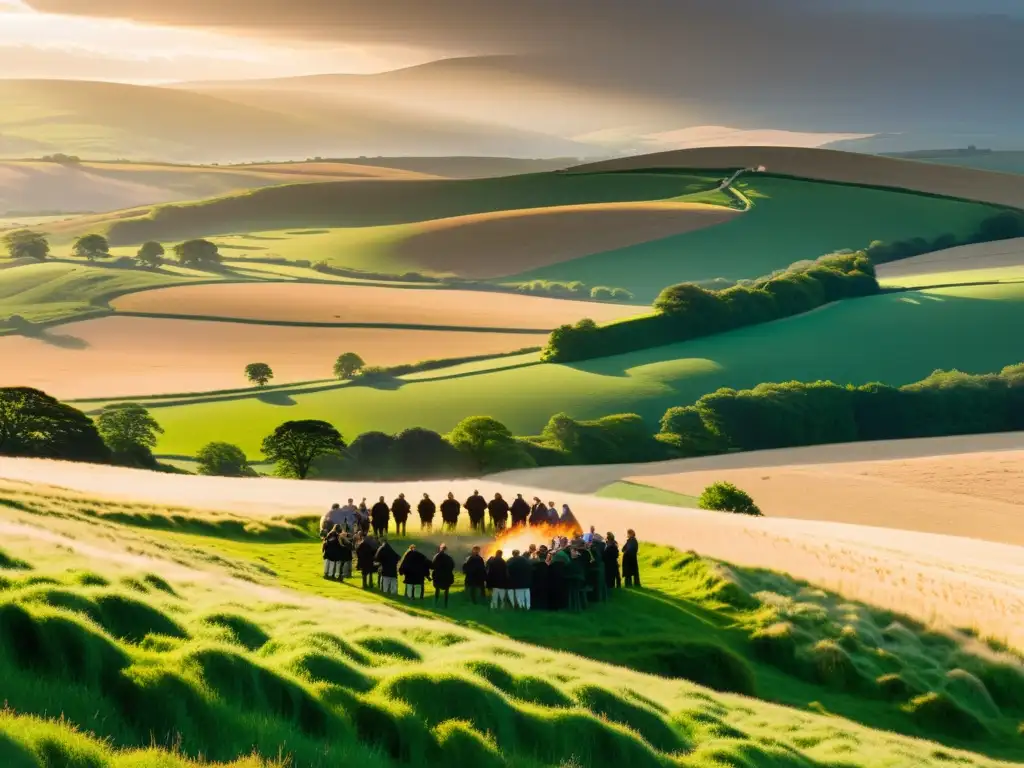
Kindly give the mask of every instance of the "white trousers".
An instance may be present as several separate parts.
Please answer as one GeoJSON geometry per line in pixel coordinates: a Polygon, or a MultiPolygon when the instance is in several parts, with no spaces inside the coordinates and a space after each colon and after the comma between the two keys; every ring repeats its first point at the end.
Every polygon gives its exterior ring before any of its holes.
{"type": "Polygon", "coordinates": [[[339,561],[331,561],[324,558],[324,577],[333,578],[341,574],[341,569],[342,563],[339,561]]]}
{"type": "Polygon", "coordinates": [[[500,608],[508,599],[508,594],[509,590],[502,588],[494,588],[492,591],[492,595],[491,608],[500,608]]]}
{"type": "Polygon", "coordinates": [[[513,601],[515,606],[521,609],[530,610],[531,606],[531,591],[528,589],[520,589],[512,590],[513,594],[513,601]]]}
{"type": "Polygon", "coordinates": [[[398,581],[397,577],[381,577],[381,591],[386,594],[398,594],[398,581]]]}
{"type": "Polygon", "coordinates": [[[405,595],[407,598],[416,599],[424,597],[423,596],[424,585],[405,584],[405,595]]]}

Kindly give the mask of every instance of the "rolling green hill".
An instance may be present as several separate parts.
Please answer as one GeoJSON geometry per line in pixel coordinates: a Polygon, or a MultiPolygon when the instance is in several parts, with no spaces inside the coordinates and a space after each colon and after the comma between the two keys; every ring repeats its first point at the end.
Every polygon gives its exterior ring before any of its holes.
{"type": "Polygon", "coordinates": [[[279,389],[267,394],[199,395],[177,401],[153,400],[154,414],[165,429],[157,452],[170,455],[192,455],[211,440],[229,440],[257,457],[261,439],[283,421],[304,418],[328,419],[349,438],[368,430],[394,432],[417,425],[445,432],[466,415],[490,415],[504,422],[517,434],[536,434],[552,415],[562,410],[579,419],[635,411],[655,424],[668,407],[687,404],[720,387],[748,388],[765,381],[830,379],[838,382],[903,384],[922,379],[937,368],[957,368],[970,372],[988,372],[1019,361],[1020,351],[1015,334],[993,330],[1019,328],[1024,321],[1024,284],[1012,283],[890,294],[839,302],[803,315],[680,344],[572,365],[535,364],[489,372],[486,362],[456,372],[435,371],[380,388],[339,384],[315,391],[279,389]]]}
{"type": "MultiPolygon", "coordinates": [[[[776,573],[737,568],[665,547],[642,546],[643,590],[621,590],[581,614],[493,612],[470,604],[457,585],[448,610],[322,580],[319,542],[309,530],[310,518],[263,518],[109,501],[38,487],[4,485],[0,519],[9,528],[0,557],[0,666],[7,705],[0,716],[0,761],[15,768],[164,766],[183,768],[229,763],[235,768],[322,767],[354,763],[367,767],[472,765],[487,768],[644,768],[748,766],[780,768],[923,768],[954,763],[969,768],[995,768],[1024,754],[1016,729],[1023,706],[1018,656],[995,643],[986,649],[962,634],[941,634],[901,615],[859,604],[776,573]],[[58,518],[61,534],[46,534],[38,525],[58,518]]],[[[457,535],[452,542],[456,558],[476,539],[457,535]]],[[[410,542],[432,552],[432,541],[397,540],[400,552],[410,542]]]]}
{"type": "MultiPolygon", "coordinates": [[[[282,186],[187,204],[173,204],[54,224],[49,229],[57,243],[87,231],[104,231],[115,246],[149,240],[176,241],[191,237],[213,237],[234,255],[282,257],[385,273],[437,272],[435,250],[465,252],[467,261],[487,260],[490,241],[470,231],[479,221],[453,222],[446,235],[433,245],[413,241],[432,230],[431,221],[447,217],[578,204],[670,200],[726,205],[727,197],[715,191],[720,174],[712,171],[638,171],[585,174],[542,173],[495,179],[464,180],[370,181],[282,186]]],[[[675,282],[749,279],[838,249],[866,247],[871,241],[972,234],[979,222],[997,212],[992,206],[904,192],[766,176],[749,177],[739,185],[755,203],[751,210],[727,222],[670,236],[655,234],[638,237],[639,243],[579,257],[579,251],[566,246],[564,260],[551,253],[553,265],[515,274],[515,262],[494,256],[513,273],[500,279],[511,281],[539,279],[625,287],[643,301],[651,301],[664,286],[675,282]]],[[[531,242],[536,223],[523,216],[522,241],[531,242]]],[[[557,249],[560,235],[538,247],[557,249]]]]}
{"type": "Polygon", "coordinates": [[[864,248],[874,240],[890,241],[920,237],[930,238],[948,233],[963,237],[996,210],[986,205],[870,188],[764,176],[748,176],[738,187],[754,201],[753,209],[728,223],[622,249],[591,255],[510,277],[514,280],[583,280],[591,284],[623,285],[643,299],[653,299],[661,289],[673,282],[751,279],[804,259],[812,259],[835,250],[864,248]]]}
{"type": "MultiPolygon", "coordinates": [[[[58,320],[69,320],[108,312],[104,305],[105,297],[129,291],[168,286],[202,279],[203,275],[187,270],[159,272],[91,266],[64,262],[47,262],[22,265],[0,270],[0,333],[15,327],[11,320],[12,316],[19,316],[32,323],[46,323],[58,320]]],[[[212,275],[206,274],[205,279],[215,279],[212,275]]]]}

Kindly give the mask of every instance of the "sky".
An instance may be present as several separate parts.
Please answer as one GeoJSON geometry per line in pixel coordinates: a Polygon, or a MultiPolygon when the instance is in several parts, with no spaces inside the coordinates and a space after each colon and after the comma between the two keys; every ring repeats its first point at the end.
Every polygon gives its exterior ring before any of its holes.
{"type": "Polygon", "coordinates": [[[0,78],[88,79],[136,83],[153,83],[188,80],[276,77],[326,72],[372,73],[436,59],[436,53],[400,44],[339,43],[325,40],[301,40],[249,34],[229,26],[160,25],[143,20],[49,12],[33,8],[20,0],[0,0],[0,78]]]}
{"type": "Polygon", "coordinates": [[[0,77],[82,78],[142,82],[177,80],[252,78],[332,72],[378,72],[449,56],[498,53],[556,53],[596,63],[609,60],[627,69],[679,54],[682,47],[713,41],[716,45],[758,45],[777,37],[786,50],[771,55],[823,59],[829,50],[874,52],[872,46],[915,37],[965,41],[959,59],[991,54],[992,43],[1023,42],[1024,4],[1021,0],[732,0],[726,4],[715,0],[0,0],[0,77]]]}

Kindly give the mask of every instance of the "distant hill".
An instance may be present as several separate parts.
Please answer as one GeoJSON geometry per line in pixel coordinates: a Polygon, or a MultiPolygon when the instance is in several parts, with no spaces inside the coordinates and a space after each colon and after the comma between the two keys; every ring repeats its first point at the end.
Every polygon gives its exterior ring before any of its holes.
{"type": "Polygon", "coordinates": [[[743,147],[702,148],[673,151],[616,159],[574,167],[571,172],[595,172],[633,170],[639,168],[727,169],[765,166],[767,172],[816,180],[886,187],[1024,208],[1024,185],[1016,175],[949,166],[897,158],[867,155],[826,149],[812,149],[781,147],[743,147]]]}
{"type": "Polygon", "coordinates": [[[40,161],[0,161],[0,216],[30,215],[37,212],[102,212],[151,204],[214,197],[261,187],[312,181],[346,181],[364,179],[423,179],[436,177],[423,173],[384,166],[340,163],[300,163],[277,165],[205,166],[112,162],[61,163],[40,161]]]}
{"type": "Polygon", "coordinates": [[[1024,150],[1007,150],[973,149],[932,150],[920,150],[911,152],[895,153],[890,156],[941,164],[995,171],[1005,173],[1024,174],[1024,150]]]}
{"type": "Polygon", "coordinates": [[[99,82],[40,80],[0,80],[0,155],[11,157],[59,152],[97,159],[166,160],[181,162],[235,162],[259,159],[295,159],[318,156],[377,155],[464,155],[542,157],[586,156],[594,154],[586,145],[532,131],[417,108],[351,98],[339,99],[318,92],[246,88],[193,90],[99,82]]]}

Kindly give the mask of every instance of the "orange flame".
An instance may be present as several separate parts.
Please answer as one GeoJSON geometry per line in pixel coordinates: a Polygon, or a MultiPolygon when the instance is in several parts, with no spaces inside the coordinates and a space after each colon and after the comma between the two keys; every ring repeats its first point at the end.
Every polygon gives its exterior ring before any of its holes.
{"type": "Polygon", "coordinates": [[[583,533],[577,524],[559,524],[546,524],[538,526],[519,526],[512,528],[508,528],[497,535],[494,541],[484,548],[484,556],[489,557],[500,549],[506,558],[511,556],[512,551],[517,550],[525,554],[531,545],[551,547],[552,539],[566,537],[571,540],[583,533]]]}

